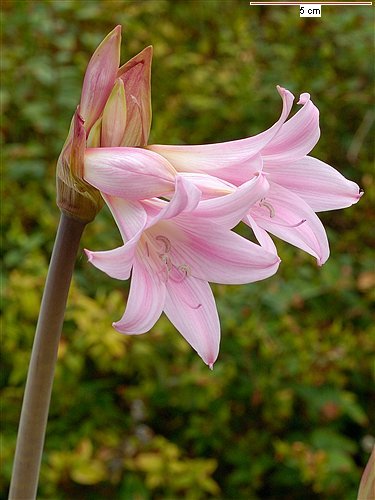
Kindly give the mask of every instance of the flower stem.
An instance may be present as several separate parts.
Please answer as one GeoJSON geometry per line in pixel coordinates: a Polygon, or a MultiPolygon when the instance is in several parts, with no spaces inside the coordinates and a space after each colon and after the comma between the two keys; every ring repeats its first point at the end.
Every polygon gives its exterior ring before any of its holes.
{"type": "Polygon", "coordinates": [[[33,345],[20,419],[14,463],[9,495],[9,500],[31,500],[36,498],[37,487],[50,401],[58,348],[68,294],[80,240],[86,223],[69,217],[62,213],[59,225],[49,268],[33,345]]]}

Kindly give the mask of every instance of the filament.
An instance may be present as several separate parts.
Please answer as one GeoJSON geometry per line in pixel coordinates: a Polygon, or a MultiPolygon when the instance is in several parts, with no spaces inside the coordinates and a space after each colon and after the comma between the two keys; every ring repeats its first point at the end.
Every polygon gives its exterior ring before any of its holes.
{"type": "Polygon", "coordinates": [[[275,210],[273,206],[263,198],[259,202],[259,206],[261,207],[263,206],[269,210],[270,218],[273,218],[275,215],[275,210]]]}

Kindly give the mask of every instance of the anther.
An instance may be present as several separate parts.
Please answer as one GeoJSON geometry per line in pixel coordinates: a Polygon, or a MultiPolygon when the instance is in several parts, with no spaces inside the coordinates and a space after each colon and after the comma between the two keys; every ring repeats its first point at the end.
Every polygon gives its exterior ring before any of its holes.
{"type": "Polygon", "coordinates": [[[171,244],[169,240],[169,239],[162,235],[159,235],[155,237],[156,240],[161,242],[164,243],[165,247],[164,253],[168,253],[169,252],[171,248],[171,244]]]}
{"type": "Polygon", "coordinates": [[[275,215],[275,210],[273,206],[263,198],[259,202],[259,206],[261,207],[263,206],[268,209],[270,214],[270,218],[273,218],[275,215]]]}
{"type": "Polygon", "coordinates": [[[307,219],[301,219],[300,221],[294,224],[285,224],[278,222],[273,223],[275,224],[282,227],[292,228],[296,228],[300,226],[307,221],[305,220],[307,219]]]}
{"type": "Polygon", "coordinates": [[[178,270],[185,273],[185,277],[187,277],[191,275],[191,271],[190,266],[187,265],[187,264],[183,264],[178,267],[178,270]]]}

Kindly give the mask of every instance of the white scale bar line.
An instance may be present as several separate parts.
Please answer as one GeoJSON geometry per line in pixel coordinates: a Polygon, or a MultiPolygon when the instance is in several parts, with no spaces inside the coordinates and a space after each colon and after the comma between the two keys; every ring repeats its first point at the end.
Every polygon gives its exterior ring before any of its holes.
{"type": "Polygon", "coordinates": [[[332,6],[345,6],[343,5],[352,6],[369,6],[373,5],[373,2],[326,2],[322,3],[317,1],[317,2],[308,1],[296,2],[276,2],[269,1],[271,2],[249,2],[251,6],[270,6],[268,5],[274,6],[278,5],[283,6],[288,6],[309,5],[332,6]]]}

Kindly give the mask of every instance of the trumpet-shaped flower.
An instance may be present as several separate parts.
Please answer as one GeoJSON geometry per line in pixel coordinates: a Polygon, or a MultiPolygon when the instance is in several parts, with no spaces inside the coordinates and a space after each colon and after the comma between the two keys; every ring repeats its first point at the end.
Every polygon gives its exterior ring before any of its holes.
{"type": "Polygon", "coordinates": [[[319,264],[323,264],[329,256],[328,240],[323,226],[314,212],[347,207],[358,201],[361,195],[359,188],[355,183],[345,178],[337,170],[317,159],[307,155],[319,140],[319,112],[307,93],[301,95],[298,103],[304,105],[291,119],[287,120],[294,98],[290,92],[278,86],[278,91],[283,101],[283,108],[280,118],[271,128],[257,136],[230,142],[197,146],[176,146],[152,145],[147,148],[167,158],[177,171],[193,173],[208,173],[237,185],[249,179],[262,167],[270,185],[267,195],[251,208],[244,221],[249,224],[267,247],[273,246],[266,232],[269,232],[315,256],[319,264]]]}
{"type": "Polygon", "coordinates": [[[130,334],[141,334],[151,329],[163,311],[174,325],[211,368],[217,357],[220,339],[220,325],[213,295],[208,282],[232,284],[247,283],[263,279],[275,273],[280,260],[276,255],[249,241],[230,230],[242,219],[250,206],[265,195],[269,186],[265,175],[259,174],[227,196],[200,201],[201,191],[180,175],[176,179],[176,187],[174,195],[170,202],[160,200],[128,201],[122,198],[104,195],[106,201],[113,214],[125,243],[117,249],[101,252],[86,251],[90,262],[95,266],[115,278],[125,280],[132,275],[128,302],[124,315],[114,326],[120,332],[130,334]]]}

